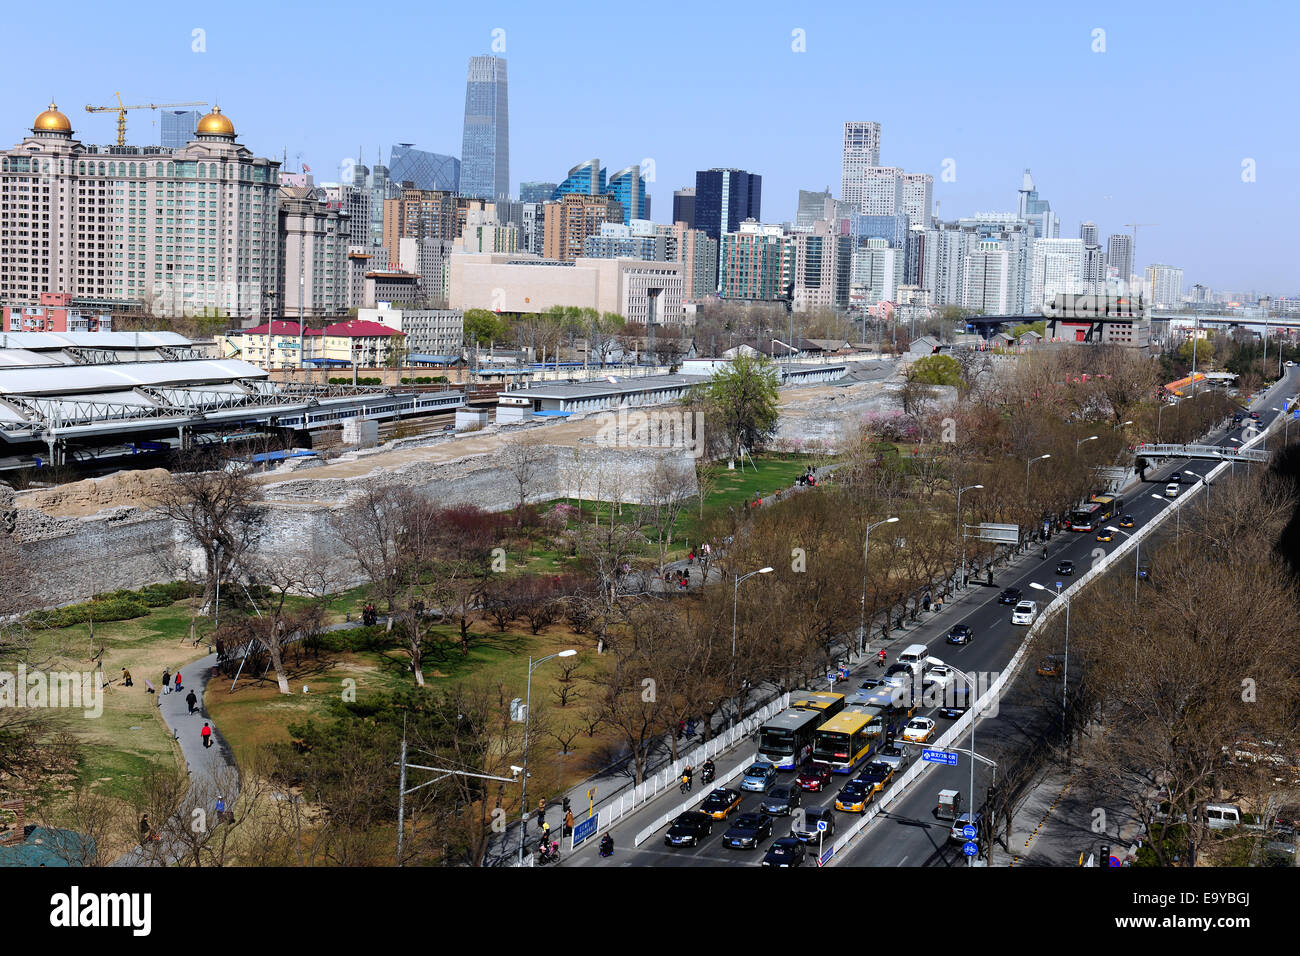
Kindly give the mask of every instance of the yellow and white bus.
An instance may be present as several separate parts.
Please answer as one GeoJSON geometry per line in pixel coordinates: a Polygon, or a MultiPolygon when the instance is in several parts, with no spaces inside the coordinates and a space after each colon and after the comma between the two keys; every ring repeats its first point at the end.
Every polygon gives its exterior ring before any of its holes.
{"type": "Polygon", "coordinates": [[[880,735],[881,722],[879,713],[874,709],[853,708],[841,712],[819,727],[814,734],[812,752],[813,760],[831,765],[832,772],[846,774],[851,772],[868,758],[883,739],[880,735]]]}
{"type": "Polygon", "coordinates": [[[792,692],[790,696],[790,707],[805,710],[819,711],[826,718],[832,717],[844,710],[846,703],[845,695],[832,692],[822,692],[803,690],[792,692]]]}

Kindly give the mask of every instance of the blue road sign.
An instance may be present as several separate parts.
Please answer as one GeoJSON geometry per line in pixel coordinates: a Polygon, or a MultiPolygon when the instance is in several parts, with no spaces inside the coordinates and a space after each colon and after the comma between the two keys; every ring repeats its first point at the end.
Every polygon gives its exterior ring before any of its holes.
{"type": "Polygon", "coordinates": [[[576,847],[586,839],[594,835],[598,826],[598,816],[591,816],[574,826],[572,837],[572,847],[576,847]]]}
{"type": "Polygon", "coordinates": [[[968,842],[963,845],[963,854],[968,857],[974,857],[978,852],[978,847],[976,843],[972,842],[968,842]]]}
{"type": "Polygon", "coordinates": [[[923,749],[922,754],[923,761],[930,762],[941,763],[955,767],[958,763],[958,754],[956,753],[943,750],[927,749],[923,749]]]}
{"type": "Polygon", "coordinates": [[[963,825],[962,836],[968,840],[973,840],[976,838],[977,834],[976,828],[970,824],[963,825]]]}
{"type": "Polygon", "coordinates": [[[837,678],[837,673],[833,671],[827,673],[827,681],[833,684],[837,678]]]}
{"type": "Polygon", "coordinates": [[[817,828],[819,832],[823,832],[827,830],[828,826],[826,821],[819,819],[817,822],[817,828]]]}

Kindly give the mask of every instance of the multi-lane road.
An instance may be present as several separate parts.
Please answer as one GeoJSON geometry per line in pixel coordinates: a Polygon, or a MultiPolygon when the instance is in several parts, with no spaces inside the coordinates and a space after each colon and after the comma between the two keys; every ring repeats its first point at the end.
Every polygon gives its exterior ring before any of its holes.
{"type": "MultiPolygon", "coordinates": [[[[1081,575],[1095,559],[1122,545],[1125,537],[1117,534],[1112,543],[1097,542],[1095,534],[1065,531],[1051,537],[1046,561],[1036,551],[1020,557],[995,576],[995,583],[923,627],[907,633],[906,643],[928,643],[932,654],[969,674],[995,676],[1010,660],[1026,636],[1026,628],[1010,624],[1011,608],[997,602],[1003,588],[1016,587],[1042,608],[1054,598],[1048,593],[1030,588],[1031,581],[1054,590],[1058,580],[1067,588],[1073,579],[1054,574],[1058,561],[1070,558],[1081,575]],[[948,645],[944,639],[950,627],[961,622],[973,628],[974,639],[967,645],[948,645]]],[[[887,866],[966,865],[959,844],[949,841],[949,823],[933,816],[939,789],[958,789],[969,803],[970,759],[963,754],[957,766],[934,765],[843,851],[831,860],[832,865],[887,866]]],[[[663,844],[663,829],[637,849],[630,846],[633,834],[653,819],[653,814],[666,812],[673,800],[665,797],[614,831],[618,849],[613,859],[598,861],[603,865],[659,866],[756,865],[773,839],[789,834],[790,818],[775,818],[772,838],[753,851],[732,850],[722,845],[722,834],[729,824],[715,823],[712,834],[697,848],[669,848],[663,844]]],[[[1147,480],[1125,490],[1122,513],[1133,515],[1136,533],[1168,506],[1154,500],[1173,472],[1207,473],[1215,462],[1182,460],[1147,471],[1147,480]]],[[[982,716],[975,729],[976,751],[1021,732],[1020,715],[982,716]]],[[[1261,428],[1268,425],[1295,388],[1296,370],[1288,369],[1285,378],[1253,402],[1261,428]]],[[[832,805],[840,787],[857,774],[835,775],[828,791],[803,794],[804,807],[832,805]]],[[[1227,445],[1232,438],[1244,439],[1245,424],[1210,435],[1210,442],[1227,445]]],[[[975,792],[981,800],[990,780],[989,768],[976,763],[975,792]]],[[[746,793],[738,812],[760,811],[760,794],[746,793]]],[[[745,754],[731,754],[719,767],[728,767],[753,755],[746,747],[745,754]]],[[[859,680],[877,669],[861,667],[847,686],[854,690],[859,680]]],[[[1184,478],[1183,493],[1196,493],[1202,486],[1184,478]]],[[[855,821],[853,814],[838,814],[841,828],[855,821]]],[[[950,722],[934,713],[942,734],[950,722]]],[[[969,733],[954,746],[971,748],[969,733]]],[[[710,788],[695,791],[701,802],[710,788]]],[[[789,782],[794,775],[786,773],[777,782],[789,782]]],[[[916,759],[920,748],[910,747],[916,759]]],[[[738,789],[738,778],[729,785],[738,789]]]]}

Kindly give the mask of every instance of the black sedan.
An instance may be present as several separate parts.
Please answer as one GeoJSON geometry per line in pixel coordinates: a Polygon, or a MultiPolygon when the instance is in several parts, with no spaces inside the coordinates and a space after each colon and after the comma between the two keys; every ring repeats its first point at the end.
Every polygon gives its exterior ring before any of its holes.
{"type": "Polygon", "coordinates": [[[1073,561],[1068,559],[1059,561],[1056,567],[1056,574],[1064,576],[1073,576],[1075,570],[1073,561]]]}
{"type": "Polygon", "coordinates": [[[771,789],[761,800],[761,807],[765,813],[775,816],[782,816],[789,815],[793,809],[800,806],[802,792],[798,786],[785,784],[781,784],[771,789]]]}
{"type": "Polygon", "coordinates": [[[722,841],[723,845],[741,849],[755,849],[761,841],[772,836],[772,820],[767,814],[748,812],[740,815],[724,835],[722,841]]]}
{"type": "Polygon", "coordinates": [[[1022,593],[1019,588],[1009,587],[1002,591],[998,599],[998,603],[1006,605],[1013,605],[1019,602],[1022,598],[1022,593]]]}
{"type": "Polygon", "coordinates": [[[775,840],[761,862],[762,866],[785,867],[801,866],[805,860],[806,852],[804,847],[798,839],[787,837],[775,840]]]}
{"type": "Polygon", "coordinates": [[[710,836],[713,820],[709,814],[697,811],[687,811],[676,817],[663,839],[667,846],[698,846],[701,840],[710,836]]]}
{"type": "Polygon", "coordinates": [[[970,626],[963,624],[957,624],[952,627],[948,633],[947,638],[947,643],[956,645],[961,644],[969,644],[973,636],[973,632],[970,626]]]}

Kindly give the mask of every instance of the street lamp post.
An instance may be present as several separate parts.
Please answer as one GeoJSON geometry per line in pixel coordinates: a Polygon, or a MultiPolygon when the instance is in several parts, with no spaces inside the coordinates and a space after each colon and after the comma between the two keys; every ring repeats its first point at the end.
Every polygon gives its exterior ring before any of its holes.
{"type": "MultiPolygon", "coordinates": [[[[731,682],[734,689],[735,685],[735,662],[737,642],[737,629],[738,595],[739,584],[756,574],[765,574],[773,571],[773,567],[767,566],[734,578],[733,601],[733,620],[731,658],[731,682]]],[[[733,700],[733,722],[737,708],[733,700]]]]}
{"type": "MultiPolygon", "coordinates": [[[[1175,509],[1176,513],[1176,537],[1181,536],[1181,525],[1180,521],[1181,515],[1181,509],[1175,509]]],[[[1156,494],[1152,494],[1151,497],[1167,505],[1172,505],[1171,501],[1160,495],[1156,494]]]]}
{"type": "Polygon", "coordinates": [[[1090,441],[1098,439],[1098,436],[1094,435],[1083,439],[1076,441],[1076,457],[1078,454],[1079,448],[1081,444],[1090,441]]]}
{"type": "Polygon", "coordinates": [[[537,666],[556,657],[570,657],[576,654],[576,650],[569,649],[546,656],[535,661],[530,656],[528,666],[526,699],[524,721],[524,733],[525,731],[521,791],[521,831],[519,849],[519,862],[522,866],[525,856],[525,847],[527,836],[527,821],[529,813],[526,792],[528,773],[529,730],[531,715],[531,676],[537,666]]]}
{"type": "Polygon", "coordinates": [[[1065,633],[1065,645],[1063,669],[1063,688],[1062,707],[1063,733],[1066,733],[1066,724],[1068,712],[1068,670],[1069,636],[1070,596],[1067,592],[1054,593],[1046,587],[1036,582],[1030,582],[1030,587],[1037,590],[1041,590],[1054,595],[1053,600],[1064,597],[1066,604],[1065,633]]]}
{"type": "Polygon", "coordinates": [[[1189,470],[1186,470],[1185,474],[1195,479],[1199,479],[1205,486],[1206,492],[1206,505],[1205,509],[1206,519],[1206,528],[1208,533],[1208,527],[1210,512],[1210,494],[1211,484],[1208,475],[1200,475],[1189,470]]]}
{"type": "MultiPolygon", "coordinates": [[[[957,533],[960,545],[960,557],[958,561],[958,582],[963,588],[965,584],[965,566],[964,541],[963,514],[961,508],[961,496],[965,491],[981,489],[984,487],[981,483],[959,488],[957,494],[957,533]]],[[[957,556],[955,546],[955,557],[957,556]]]]}
{"type": "Polygon", "coordinates": [[[868,526],[864,536],[864,559],[861,602],[860,606],[859,645],[859,653],[864,653],[866,649],[865,608],[865,598],[867,579],[867,569],[869,549],[869,535],[871,530],[884,524],[897,522],[900,518],[893,516],[868,526]]]}
{"type": "Polygon", "coordinates": [[[1033,458],[1031,458],[1027,461],[1026,472],[1026,496],[1028,496],[1029,490],[1030,465],[1035,462],[1047,459],[1051,457],[1050,453],[1033,458]]]}

